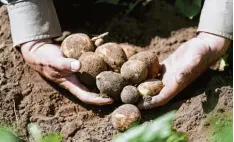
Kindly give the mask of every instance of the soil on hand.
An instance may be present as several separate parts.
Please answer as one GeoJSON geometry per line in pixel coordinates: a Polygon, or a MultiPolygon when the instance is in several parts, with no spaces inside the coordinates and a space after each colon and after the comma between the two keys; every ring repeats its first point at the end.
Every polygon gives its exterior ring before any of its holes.
{"type": "MultiPolygon", "coordinates": [[[[100,107],[84,104],[73,96],[67,91],[44,79],[27,65],[18,51],[12,45],[9,22],[6,6],[0,6],[0,101],[0,124],[9,124],[20,130],[19,134],[21,138],[27,141],[31,139],[28,134],[27,129],[27,125],[32,122],[37,124],[42,128],[43,132],[62,132],[64,135],[64,141],[69,142],[107,142],[111,141],[116,132],[111,123],[110,115],[120,104],[100,107]]],[[[152,50],[158,55],[160,62],[171,54],[177,48],[183,43],[196,36],[196,30],[198,22],[198,18],[190,20],[183,17],[176,12],[173,6],[164,1],[154,1],[144,8],[140,7],[135,9],[129,16],[113,16],[117,14],[113,12],[106,12],[112,10],[116,12],[122,9],[107,5],[99,4],[90,6],[88,11],[86,6],[81,6],[73,2],[69,5],[64,1],[55,1],[56,7],[63,31],[85,33],[89,35],[97,35],[106,32],[110,33],[105,40],[107,41],[130,44],[136,47],[137,51],[152,50]],[[98,15],[107,15],[105,16],[96,16],[98,15]]],[[[231,68],[224,72],[207,71],[192,84],[175,98],[165,106],[142,112],[142,116],[143,122],[153,119],[171,110],[177,110],[176,118],[174,122],[174,128],[187,133],[191,142],[204,142],[208,141],[210,134],[216,132],[209,121],[210,117],[217,116],[224,114],[232,114],[232,95],[233,91],[231,74],[233,70],[231,68]]]]}

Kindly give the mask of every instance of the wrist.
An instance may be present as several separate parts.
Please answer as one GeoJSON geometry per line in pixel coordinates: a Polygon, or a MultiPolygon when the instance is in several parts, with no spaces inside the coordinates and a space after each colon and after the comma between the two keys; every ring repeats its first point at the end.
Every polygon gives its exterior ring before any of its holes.
{"type": "Polygon", "coordinates": [[[40,47],[46,44],[51,44],[52,42],[52,40],[50,39],[41,39],[43,40],[39,40],[27,42],[20,45],[20,48],[22,53],[27,52],[34,52],[35,51],[40,47]]]}
{"type": "Polygon", "coordinates": [[[196,37],[199,38],[201,41],[202,39],[208,48],[207,52],[208,50],[207,55],[208,53],[208,62],[211,64],[215,63],[217,61],[224,55],[228,48],[231,42],[231,40],[224,37],[209,33],[203,32],[202,32],[196,37]]]}
{"type": "Polygon", "coordinates": [[[216,35],[211,33],[202,32],[198,35],[198,39],[199,38],[205,41],[209,46],[212,51],[215,51],[224,53],[227,49],[229,46],[231,42],[231,40],[221,36],[216,35]]]}

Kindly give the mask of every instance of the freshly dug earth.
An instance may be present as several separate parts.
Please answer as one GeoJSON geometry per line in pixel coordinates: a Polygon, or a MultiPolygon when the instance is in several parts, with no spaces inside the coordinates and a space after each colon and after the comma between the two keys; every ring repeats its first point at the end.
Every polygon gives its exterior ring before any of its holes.
{"type": "Polygon", "coordinates": [[[79,78],[81,82],[90,87],[94,87],[96,84],[96,76],[102,72],[107,70],[107,65],[104,61],[103,58],[93,52],[85,52],[80,56],[79,60],[81,64],[81,67],[78,73],[77,73],[79,78]]]}
{"type": "MultiPolygon", "coordinates": [[[[74,141],[79,142],[110,142],[116,133],[111,123],[110,114],[118,107],[113,105],[104,107],[99,107],[85,104],[81,102],[66,91],[53,84],[44,80],[25,63],[21,55],[12,45],[8,16],[5,5],[0,7],[0,97],[0,123],[9,124],[17,128],[21,137],[27,141],[30,139],[26,129],[28,124],[32,122],[38,124],[44,132],[52,132],[56,131],[65,133],[64,130],[67,130],[63,141],[68,142],[74,141]]],[[[189,20],[178,15],[173,7],[164,1],[155,1],[147,7],[147,10],[141,9],[141,12],[133,11],[132,15],[123,18],[119,17],[114,18],[105,24],[103,19],[106,16],[95,16],[97,15],[106,15],[106,11],[103,7],[96,5],[81,6],[77,4],[68,5],[67,1],[55,1],[57,10],[63,30],[72,30],[73,34],[77,31],[81,32],[87,32],[100,34],[108,31],[110,34],[107,41],[126,42],[154,51],[158,56],[160,61],[166,58],[180,45],[196,35],[196,27],[199,19],[189,20]],[[141,17],[134,17],[134,13],[140,13],[141,17]],[[93,29],[99,27],[98,31],[93,29]],[[99,13],[103,11],[104,14],[99,13]]],[[[155,109],[142,112],[142,116],[143,122],[151,120],[171,110],[178,110],[174,123],[174,127],[178,130],[188,133],[191,142],[206,142],[215,131],[209,123],[210,117],[215,116],[214,118],[224,114],[232,114],[232,103],[233,95],[232,80],[231,76],[228,72],[234,72],[230,69],[223,73],[209,71],[204,74],[193,84],[167,105],[155,109]]],[[[138,47],[136,51],[143,50],[138,47]]]]}

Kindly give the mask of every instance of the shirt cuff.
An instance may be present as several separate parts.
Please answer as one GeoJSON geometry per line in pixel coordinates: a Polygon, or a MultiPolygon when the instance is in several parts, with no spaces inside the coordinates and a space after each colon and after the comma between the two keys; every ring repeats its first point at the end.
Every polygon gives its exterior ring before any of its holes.
{"type": "Polygon", "coordinates": [[[57,15],[52,0],[30,0],[8,5],[8,12],[11,25],[11,30],[13,42],[14,46],[16,46],[26,42],[48,38],[51,38],[59,36],[62,34],[61,29],[57,15]]]}
{"type": "Polygon", "coordinates": [[[207,32],[215,34],[220,36],[225,37],[232,40],[233,38],[233,0],[205,0],[205,2],[201,13],[200,20],[198,28],[198,32],[207,32]]]}

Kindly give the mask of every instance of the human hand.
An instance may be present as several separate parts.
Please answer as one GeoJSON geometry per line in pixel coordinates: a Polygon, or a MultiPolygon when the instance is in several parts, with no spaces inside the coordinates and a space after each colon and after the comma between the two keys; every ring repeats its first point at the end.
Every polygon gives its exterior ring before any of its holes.
{"type": "Polygon", "coordinates": [[[85,103],[90,104],[99,105],[103,105],[112,104],[113,100],[110,98],[103,98],[98,95],[100,94],[93,93],[88,91],[88,89],[80,83],[76,77],[75,72],[79,71],[80,67],[80,62],[77,60],[69,58],[65,58],[62,53],[59,46],[52,44],[51,40],[43,40],[41,41],[34,41],[26,43],[21,46],[21,51],[24,58],[27,63],[40,74],[46,78],[56,83],[60,86],[68,90],[78,98],[85,103]]]}
{"type": "Polygon", "coordinates": [[[203,72],[219,59],[225,52],[230,44],[230,40],[224,38],[219,36],[214,35],[207,33],[199,33],[198,37],[194,38],[183,44],[171,55],[165,60],[163,62],[161,65],[162,76],[162,80],[165,86],[160,92],[159,94],[153,97],[147,98],[142,100],[138,105],[139,108],[144,109],[148,109],[164,105],[169,101],[176,95],[185,88],[193,81],[203,72]]]}

